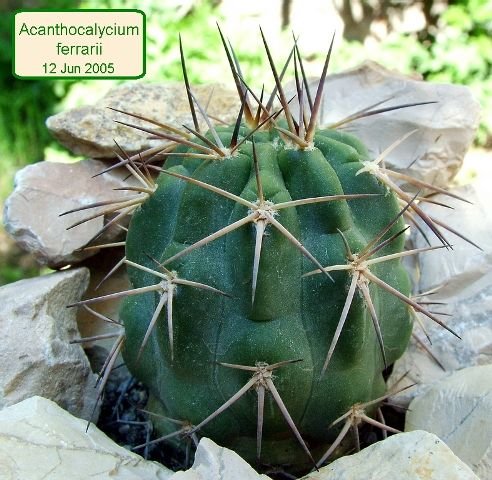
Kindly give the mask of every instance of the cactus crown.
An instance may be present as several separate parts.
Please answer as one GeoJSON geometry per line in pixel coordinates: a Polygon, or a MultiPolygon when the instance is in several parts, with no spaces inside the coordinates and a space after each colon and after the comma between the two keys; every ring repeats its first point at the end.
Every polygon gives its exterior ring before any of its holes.
{"type": "Polygon", "coordinates": [[[400,258],[436,248],[450,248],[440,228],[458,232],[428,217],[419,206],[424,197],[407,193],[396,182],[402,179],[419,189],[442,190],[385,167],[384,157],[414,132],[410,132],[373,159],[358,139],[339,128],[361,118],[424,103],[403,104],[382,108],[380,101],[322,129],[318,126],[323,89],[333,44],[332,38],[316,94],[310,91],[299,50],[295,42],[284,68],[279,74],[262,31],[261,35],[276,86],[267,101],[253,92],[244,81],[233,50],[220,32],[241,104],[235,125],[216,126],[193,94],[188,81],[181,39],[180,46],[183,74],[193,125],[183,129],[127,112],[120,112],[147,122],[149,127],[119,122],[163,140],[163,145],[130,156],[118,146],[119,163],[105,170],[126,167],[134,183],[127,188],[136,195],[129,200],[90,205],[83,208],[108,207],[94,215],[114,215],[91,242],[92,248],[103,231],[131,214],[124,257],[107,275],[126,264],[133,289],[76,303],[92,311],[90,304],[110,298],[124,297],[116,341],[105,366],[101,390],[120,350],[130,370],[150,388],[149,409],[162,416],[154,424],[161,437],[151,443],[174,440],[178,448],[184,448],[201,433],[235,450],[256,465],[280,465],[295,472],[326,462],[352,426],[354,431],[363,420],[390,432],[395,430],[372,418],[386,395],[382,371],[403,353],[411,333],[413,315],[418,311],[457,335],[415,298],[410,298],[410,282],[400,258]],[[404,251],[405,221],[418,225],[417,217],[428,225],[443,245],[404,251]],[[282,77],[293,58],[295,70],[296,97],[289,100],[282,85],[282,77]],[[198,117],[202,116],[209,130],[202,132],[198,117]],[[278,95],[281,107],[273,108],[278,95]]]}

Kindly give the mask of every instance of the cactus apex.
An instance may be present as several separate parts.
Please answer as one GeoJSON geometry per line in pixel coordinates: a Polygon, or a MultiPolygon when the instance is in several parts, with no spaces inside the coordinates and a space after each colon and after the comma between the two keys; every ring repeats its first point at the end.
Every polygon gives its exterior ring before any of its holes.
{"type": "Polygon", "coordinates": [[[112,110],[149,124],[143,127],[119,120],[114,121],[162,140],[163,144],[131,156],[116,143],[118,162],[98,174],[125,167],[132,181],[118,190],[128,192],[132,198],[99,202],[64,213],[103,208],[70,228],[101,216],[113,216],[84,248],[93,249],[126,245],[125,256],[114,265],[100,284],[125,264],[133,288],[73,303],[115,326],[115,342],[100,375],[99,396],[117,356],[121,351],[130,370],[149,386],[153,412],[164,412],[156,428],[162,435],[134,448],[140,449],[169,440],[185,440],[187,459],[199,432],[237,450],[249,460],[282,465],[291,461],[297,469],[324,464],[351,429],[359,449],[358,426],[363,422],[393,433],[375,407],[387,398],[382,372],[402,353],[411,334],[413,317],[419,312],[460,338],[419,296],[410,297],[410,281],[401,264],[401,258],[452,246],[440,229],[449,231],[472,243],[464,235],[425,213],[418,203],[429,202],[447,206],[417,192],[414,196],[398,185],[398,181],[439,194],[447,191],[386,167],[384,160],[417,130],[409,131],[372,160],[358,139],[337,129],[365,117],[436,102],[419,102],[388,106],[389,97],[351,114],[325,128],[319,127],[322,97],[334,40],[332,36],[315,96],[311,94],[296,39],[282,70],[278,71],[265,35],[260,31],[275,86],[265,103],[265,86],[258,97],[245,81],[236,55],[219,26],[219,32],[241,105],[234,125],[224,125],[199,102],[190,87],[181,36],[178,40],[184,83],[193,125],[174,126],[118,109],[112,110]],[[422,220],[442,244],[404,251],[405,220],[419,228],[422,220]],[[89,304],[124,297],[121,313],[124,326],[95,312],[89,304]],[[118,225],[125,216],[131,216],[126,242],[94,243],[109,226],[118,225]],[[290,100],[281,82],[293,58],[296,93],[290,100]],[[299,106],[299,115],[293,113],[292,102],[299,106]],[[179,426],[170,432],[166,422],[179,426]],[[281,106],[273,108],[277,95],[281,106]],[[306,273],[311,263],[316,269],[306,273]]]}

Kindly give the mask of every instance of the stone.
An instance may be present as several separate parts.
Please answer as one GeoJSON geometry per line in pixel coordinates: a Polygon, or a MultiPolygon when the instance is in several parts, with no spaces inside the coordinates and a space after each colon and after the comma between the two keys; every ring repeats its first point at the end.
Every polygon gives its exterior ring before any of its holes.
{"type": "Polygon", "coordinates": [[[249,480],[270,480],[267,476],[258,474],[249,464],[233,451],[217,445],[211,440],[207,438],[202,438],[196,450],[194,463],[191,469],[182,472],[178,472],[171,477],[171,480],[230,480],[234,479],[249,480]]]}
{"type": "Polygon", "coordinates": [[[449,447],[433,434],[423,431],[414,431],[390,436],[386,440],[378,442],[353,455],[343,457],[326,466],[321,468],[319,472],[312,472],[301,480],[480,480],[469,467],[453,454],[449,447]]]}
{"type": "Polygon", "coordinates": [[[76,309],[67,309],[66,305],[80,300],[88,285],[89,274],[87,269],[81,268],[54,273],[9,284],[0,288],[0,334],[2,341],[0,352],[0,406],[1,409],[35,395],[41,395],[54,401],[74,415],[86,419],[90,418],[96,401],[97,391],[94,387],[97,377],[91,370],[88,359],[80,345],[68,343],[73,339],[79,337],[76,321],[76,309]]]}
{"type": "MultiPolygon", "coordinates": [[[[418,256],[421,273],[419,284],[419,290],[423,292],[440,286],[443,292],[439,295],[450,297],[462,296],[464,288],[478,281],[490,271],[492,266],[492,213],[490,206],[492,199],[488,177],[479,176],[473,184],[450,189],[450,193],[462,196],[472,203],[467,203],[441,194],[433,196],[433,200],[447,204],[450,208],[445,208],[430,204],[422,205],[423,210],[430,216],[454,228],[478,245],[480,249],[474,246],[442,228],[441,229],[453,247],[452,251],[442,250],[418,256]]],[[[414,233],[412,240],[417,249],[428,245],[422,235],[414,233]]],[[[429,232],[427,227],[423,227],[432,245],[439,245],[439,240],[429,232]]]]}
{"type": "Polygon", "coordinates": [[[430,346],[418,324],[414,328],[414,335],[405,353],[394,365],[392,373],[388,380],[388,385],[396,388],[402,388],[411,384],[416,383],[414,387],[392,397],[391,401],[406,408],[414,398],[425,393],[431,384],[449,375],[454,371],[463,368],[476,365],[492,364],[492,272],[482,278],[480,284],[475,283],[469,296],[462,298],[450,298],[433,295],[432,300],[448,302],[446,309],[453,313],[453,317],[447,317],[444,321],[460,336],[461,340],[455,337],[438,325],[424,319],[426,331],[433,342],[430,346]],[[422,346],[424,343],[441,365],[436,362],[422,346]],[[396,387],[395,383],[405,375],[396,387]]]}
{"type": "MultiPolygon", "coordinates": [[[[127,176],[127,171],[112,171],[93,178],[93,176],[109,166],[101,161],[89,159],[75,163],[67,164],[44,161],[24,167],[16,174],[14,191],[5,202],[4,213],[4,224],[7,231],[23,249],[33,254],[40,264],[56,268],[74,263],[95,254],[97,250],[79,251],[103,226],[109,218],[98,217],[72,229],[66,230],[72,224],[104,209],[104,207],[78,212],[60,217],[61,213],[93,203],[108,200],[133,198],[136,194],[123,191],[114,191],[115,188],[132,185],[133,179],[122,182],[127,176]]],[[[122,233],[121,229],[112,227],[99,239],[100,243],[111,242],[118,238],[122,233]]]]}
{"type": "Polygon", "coordinates": [[[405,431],[420,430],[425,430],[436,435],[449,446],[456,456],[466,463],[482,480],[492,480],[492,365],[470,367],[456,372],[450,376],[432,385],[426,393],[413,400],[406,417],[405,431]]]}
{"type": "MultiPolygon", "coordinates": [[[[149,140],[149,134],[114,122],[119,121],[153,129],[158,127],[133,117],[110,110],[108,107],[139,115],[163,123],[181,128],[182,124],[193,125],[185,88],[182,83],[160,85],[141,83],[126,83],[111,90],[93,106],[78,107],[52,116],[47,119],[46,125],[56,139],[75,154],[96,158],[116,158],[114,139],[127,153],[132,154],[162,144],[163,140],[149,140]]],[[[208,104],[207,113],[228,122],[234,122],[240,107],[237,93],[218,85],[193,86],[193,92],[204,109],[208,104]]],[[[206,124],[197,111],[201,128],[206,128],[206,124]]]]}
{"type": "Polygon", "coordinates": [[[100,480],[168,480],[173,473],[156,462],[147,461],[138,455],[126,450],[115,443],[92,424],[86,432],[87,422],[74,417],[51,401],[42,397],[36,396],[0,411],[0,478],[5,479],[39,480],[43,479],[56,480],[86,480],[90,478],[100,480]]]}
{"type": "MultiPolygon", "coordinates": [[[[472,201],[473,205],[438,194],[433,199],[449,204],[453,210],[427,204],[420,205],[426,213],[454,227],[480,246],[481,250],[450,233],[442,230],[453,246],[453,250],[439,249],[419,255],[418,260],[420,276],[417,288],[420,293],[438,289],[424,300],[445,303],[430,308],[453,315],[439,317],[460,336],[461,340],[424,316],[420,315],[433,345],[429,345],[419,325],[415,325],[414,332],[419,341],[413,338],[405,353],[395,364],[388,382],[391,387],[407,372],[408,373],[398,386],[402,387],[417,382],[416,386],[393,397],[392,401],[406,407],[413,398],[424,393],[429,385],[454,371],[467,367],[492,363],[492,239],[490,235],[492,228],[492,215],[490,211],[490,188],[486,185],[488,177],[479,175],[472,185],[451,189],[452,193],[463,195],[472,201]],[[423,341],[441,364],[442,369],[422,347],[423,341]]],[[[413,247],[418,248],[428,245],[419,233],[414,233],[412,237],[413,247]]],[[[432,245],[438,245],[438,240],[428,231],[427,227],[422,226],[432,245]]]]}
{"type": "MultiPolygon", "coordinates": [[[[468,88],[459,85],[439,84],[426,82],[391,71],[372,61],[368,61],[358,67],[327,77],[324,88],[325,94],[321,106],[320,119],[321,125],[328,126],[374,104],[388,100],[374,109],[418,102],[438,102],[431,104],[401,109],[372,116],[354,121],[347,125],[347,131],[359,137],[368,148],[373,159],[393,143],[414,129],[419,129],[386,157],[386,165],[392,169],[408,174],[411,164],[410,174],[422,180],[446,188],[461,166],[466,152],[473,140],[479,123],[480,107],[468,88]]],[[[310,82],[310,90],[313,98],[318,86],[319,80],[310,82]]],[[[287,89],[289,98],[296,93],[294,82],[287,89]]]]}

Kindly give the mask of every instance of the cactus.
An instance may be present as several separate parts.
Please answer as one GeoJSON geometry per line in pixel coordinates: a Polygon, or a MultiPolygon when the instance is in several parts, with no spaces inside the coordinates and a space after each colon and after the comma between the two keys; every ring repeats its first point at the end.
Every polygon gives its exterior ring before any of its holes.
{"type": "Polygon", "coordinates": [[[410,280],[401,262],[401,257],[450,246],[439,227],[458,233],[426,216],[417,204],[422,197],[405,192],[394,182],[402,178],[418,188],[440,189],[384,167],[383,158],[413,131],[388,148],[374,160],[357,138],[338,129],[352,121],[391,110],[422,105],[418,103],[379,108],[376,104],[323,129],[317,123],[332,44],[327,55],[318,89],[312,97],[296,44],[285,66],[294,58],[299,115],[294,115],[281,83],[285,69],[279,74],[263,37],[276,88],[266,103],[245,84],[233,51],[221,35],[242,106],[234,126],[215,126],[193,94],[188,82],[182,46],[181,57],[193,124],[180,129],[151,120],[148,128],[126,123],[168,143],[131,157],[119,148],[119,166],[125,166],[140,186],[129,186],[135,199],[111,203],[103,213],[118,213],[105,227],[132,213],[126,241],[126,255],[112,271],[125,264],[133,289],[76,303],[85,306],[112,297],[124,297],[117,339],[108,360],[102,386],[120,350],[131,372],[149,387],[155,428],[162,440],[172,440],[177,448],[184,449],[198,434],[210,437],[219,444],[234,449],[253,464],[283,465],[295,473],[326,461],[352,427],[364,420],[391,432],[395,430],[373,417],[386,393],[383,371],[403,353],[410,337],[415,312],[420,312],[455,333],[410,295],[410,280]],[[441,240],[442,246],[404,251],[405,219],[415,224],[418,215],[441,240]],[[200,131],[199,114],[207,121],[208,132],[200,131]],[[156,152],[166,159],[163,167],[154,164],[156,152]],[[271,108],[278,93],[281,109],[271,108]]]}

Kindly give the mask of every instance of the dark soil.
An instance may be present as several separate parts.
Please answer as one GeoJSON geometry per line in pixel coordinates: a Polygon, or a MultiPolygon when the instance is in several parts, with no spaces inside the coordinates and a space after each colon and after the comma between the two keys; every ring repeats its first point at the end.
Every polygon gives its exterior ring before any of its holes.
{"type": "Polygon", "coordinates": [[[168,468],[176,471],[191,467],[192,459],[185,465],[185,459],[177,456],[175,451],[164,442],[160,442],[152,445],[145,445],[153,439],[152,425],[145,410],[148,398],[148,391],[146,387],[131,376],[124,364],[114,369],[109,378],[102,403],[97,427],[119,445],[140,455],[149,460],[160,462],[168,468]]]}

